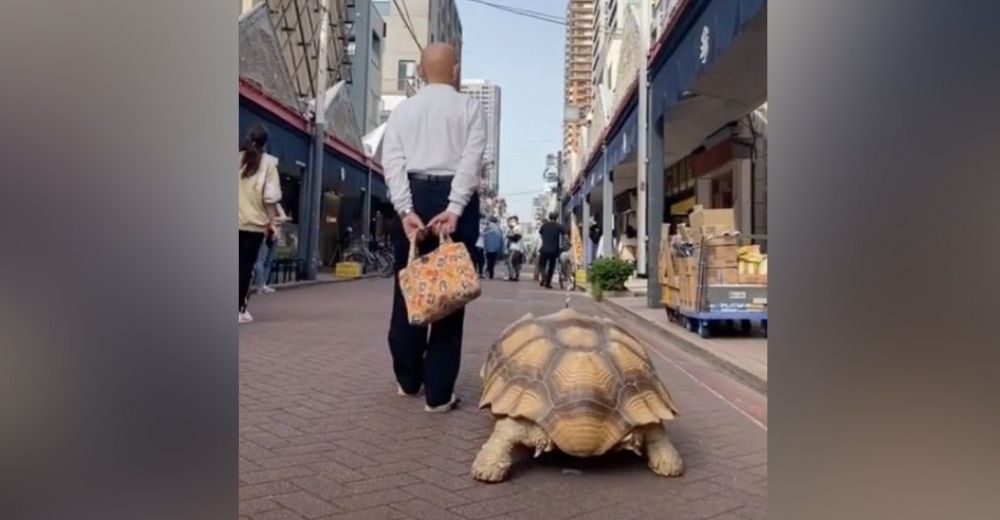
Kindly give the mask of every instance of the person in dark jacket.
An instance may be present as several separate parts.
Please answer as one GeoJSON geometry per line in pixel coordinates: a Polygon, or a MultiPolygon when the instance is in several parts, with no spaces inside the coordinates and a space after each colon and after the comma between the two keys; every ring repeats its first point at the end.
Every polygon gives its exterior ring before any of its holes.
{"type": "Polygon", "coordinates": [[[558,213],[549,213],[549,219],[540,227],[539,234],[541,238],[540,255],[540,265],[542,273],[541,278],[541,286],[552,289],[551,283],[554,273],[561,249],[561,241],[566,232],[562,225],[558,224],[558,213]]]}

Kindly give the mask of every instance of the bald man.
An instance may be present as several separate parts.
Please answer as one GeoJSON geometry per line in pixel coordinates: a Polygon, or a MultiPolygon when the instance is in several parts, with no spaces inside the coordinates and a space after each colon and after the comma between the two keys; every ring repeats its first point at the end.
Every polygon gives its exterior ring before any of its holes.
{"type": "Polygon", "coordinates": [[[426,412],[446,412],[455,408],[459,401],[453,390],[459,370],[464,322],[463,308],[427,327],[409,325],[406,307],[398,284],[398,272],[407,264],[410,241],[417,241],[419,252],[423,254],[437,248],[439,236],[450,235],[454,241],[465,244],[471,255],[479,236],[479,202],[477,192],[482,157],[486,144],[486,132],[478,102],[459,92],[460,71],[455,49],[448,44],[436,43],[427,47],[422,54],[419,72],[426,84],[417,94],[398,105],[389,117],[383,141],[382,163],[392,202],[401,219],[393,230],[396,277],[391,323],[388,339],[400,395],[416,396],[424,389],[426,412]]]}

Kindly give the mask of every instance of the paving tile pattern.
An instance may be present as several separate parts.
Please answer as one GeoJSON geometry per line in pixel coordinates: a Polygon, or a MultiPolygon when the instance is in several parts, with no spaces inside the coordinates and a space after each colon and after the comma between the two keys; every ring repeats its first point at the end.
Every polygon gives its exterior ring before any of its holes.
{"type": "MultiPolygon", "coordinates": [[[[556,311],[564,303],[562,294],[544,291],[529,283],[485,282],[484,295],[471,306],[467,319],[463,363],[456,391],[465,402],[458,410],[444,415],[425,414],[422,399],[396,396],[386,341],[392,281],[365,280],[313,286],[253,297],[250,304],[257,323],[240,326],[239,514],[241,519],[467,520],[536,519],[758,519],[767,517],[767,433],[694,380],[657,357],[657,368],[683,413],[668,429],[688,468],[686,476],[672,479],[657,478],[634,453],[619,453],[593,459],[576,459],[556,453],[518,460],[508,482],[488,486],[475,481],[468,475],[474,456],[491,431],[492,419],[476,407],[481,387],[478,372],[488,346],[505,326],[528,311],[540,314],[556,311]]],[[[574,306],[586,312],[602,312],[600,307],[583,298],[574,298],[574,306]]]]}

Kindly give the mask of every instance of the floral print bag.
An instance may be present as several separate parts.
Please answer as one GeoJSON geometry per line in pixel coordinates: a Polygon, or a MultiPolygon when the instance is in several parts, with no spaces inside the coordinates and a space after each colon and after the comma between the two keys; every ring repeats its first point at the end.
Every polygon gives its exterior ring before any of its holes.
{"type": "Polygon", "coordinates": [[[420,326],[428,325],[451,314],[480,296],[481,290],[479,279],[470,255],[464,244],[454,242],[445,235],[437,249],[423,256],[417,256],[416,240],[411,240],[408,265],[399,272],[399,283],[406,305],[410,324],[420,326]]]}

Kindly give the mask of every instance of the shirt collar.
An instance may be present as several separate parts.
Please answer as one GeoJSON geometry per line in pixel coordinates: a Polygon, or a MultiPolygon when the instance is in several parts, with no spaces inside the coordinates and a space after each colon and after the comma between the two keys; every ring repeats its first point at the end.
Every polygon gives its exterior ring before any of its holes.
{"type": "Polygon", "coordinates": [[[428,90],[437,90],[446,89],[454,91],[456,89],[451,85],[443,83],[428,83],[423,86],[423,89],[428,90]]]}

